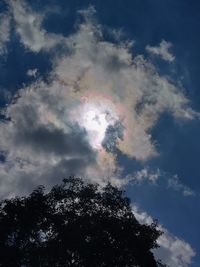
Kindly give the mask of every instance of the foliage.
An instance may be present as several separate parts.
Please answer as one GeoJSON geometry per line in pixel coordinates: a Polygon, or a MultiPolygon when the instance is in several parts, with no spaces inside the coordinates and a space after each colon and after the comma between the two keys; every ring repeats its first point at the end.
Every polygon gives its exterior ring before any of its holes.
{"type": "Polygon", "coordinates": [[[44,187],[40,186],[27,197],[16,197],[12,199],[7,199],[1,202],[0,209],[0,267],[22,267],[40,266],[63,267],[67,266],[90,267],[101,267],[105,266],[112,267],[146,267],[165,266],[155,260],[151,249],[158,247],[156,241],[161,234],[157,227],[156,222],[149,226],[139,224],[132,212],[129,199],[125,197],[123,192],[109,184],[102,189],[98,185],[90,184],[85,184],[80,178],[69,177],[68,179],[64,179],[62,184],[53,187],[50,192],[46,193],[44,187]]]}

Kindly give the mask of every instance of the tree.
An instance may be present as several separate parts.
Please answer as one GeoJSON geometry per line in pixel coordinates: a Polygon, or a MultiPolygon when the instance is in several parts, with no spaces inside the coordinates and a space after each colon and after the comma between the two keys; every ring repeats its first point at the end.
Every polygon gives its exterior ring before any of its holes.
{"type": "Polygon", "coordinates": [[[162,234],[157,228],[156,222],[150,225],[140,225],[132,212],[129,199],[124,196],[124,192],[109,184],[103,188],[93,184],[85,184],[80,178],[69,177],[68,179],[64,179],[62,184],[53,187],[50,192],[46,193],[44,187],[40,186],[27,197],[17,197],[10,199],[3,200],[0,204],[0,267],[28,267],[37,266],[66,267],[70,266],[87,267],[101,267],[105,266],[112,267],[151,267],[164,266],[160,262],[155,260],[151,249],[158,247],[156,240],[162,234]]]}

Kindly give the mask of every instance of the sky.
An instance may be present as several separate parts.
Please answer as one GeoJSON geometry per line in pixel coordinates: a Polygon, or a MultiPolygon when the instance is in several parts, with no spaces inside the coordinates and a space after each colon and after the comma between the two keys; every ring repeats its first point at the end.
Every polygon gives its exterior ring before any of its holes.
{"type": "Polygon", "coordinates": [[[132,207],[137,219],[142,223],[151,223],[153,219],[158,219],[160,229],[164,232],[158,241],[160,248],[155,251],[155,256],[171,267],[197,267],[200,263],[200,246],[199,242],[200,208],[199,154],[200,150],[199,136],[200,132],[200,78],[199,74],[200,44],[199,28],[200,24],[199,13],[200,3],[196,0],[191,2],[184,0],[114,0],[91,0],[44,0],[1,0],[0,5],[0,132],[0,198],[29,194],[37,185],[44,184],[47,189],[69,175],[82,176],[86,181],[98,183],[102,186],[109,182],[126,190],[126,194],[130,197],[132,207]]]}

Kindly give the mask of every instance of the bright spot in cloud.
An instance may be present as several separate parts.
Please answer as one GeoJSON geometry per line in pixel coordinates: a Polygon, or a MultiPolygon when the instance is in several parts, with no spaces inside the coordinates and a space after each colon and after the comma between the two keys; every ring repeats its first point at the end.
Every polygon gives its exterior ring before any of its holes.
{"type": "Polygon", "coordinates": [[[88,98],[86,97],[81,103],[79,108],[72,112],[72,116],[75,121],[82,127],[86,130],[90,145],[95,149],[102,149],[102,143],[105,137],[107,128],[111,125],[115,125],[113,124],[119,119],[115,105],[109,100],[104,97],[100,96],[96,96],[91,94],[88,98]]]}
{"type": "Polygon", "coordinates": [[[106,130],[109,124],[107,120],[106,119],[106,115],[107,114],[103,113],[97,109],[91,108],[93,109],[89,109],[83,116],[83,123],[85,127],[85,128],[89,134],[91,143],[94,148],[99,148],[105,136],[106,130]]]}

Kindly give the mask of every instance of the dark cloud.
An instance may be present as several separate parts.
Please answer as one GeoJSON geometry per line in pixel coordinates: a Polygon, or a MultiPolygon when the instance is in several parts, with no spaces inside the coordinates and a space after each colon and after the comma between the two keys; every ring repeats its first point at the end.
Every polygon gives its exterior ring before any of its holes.
{"type": "Polygon", "coordinates": [[[86,138],[86,132],[76,127],[73,131],[69,133],[65,133],[63,129],[56,128],[46,125],[40,125],[33,129],[27,128],[23,129],[24,131],[20,130],[15,136],[14,142],[18,145],[22,145],[31,147],[34,150],[45,153],[53,153],[61,156],[63,155],[67,155],[76,156],[82,154],[86,156],[91,154],[94,158],[94,153],[91,148],[86,138]]]}

